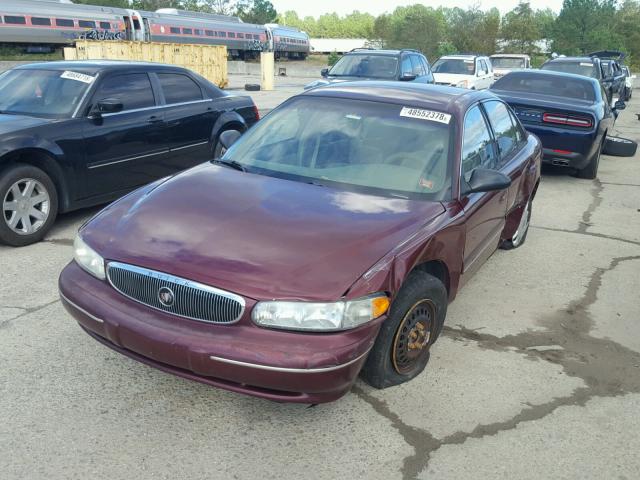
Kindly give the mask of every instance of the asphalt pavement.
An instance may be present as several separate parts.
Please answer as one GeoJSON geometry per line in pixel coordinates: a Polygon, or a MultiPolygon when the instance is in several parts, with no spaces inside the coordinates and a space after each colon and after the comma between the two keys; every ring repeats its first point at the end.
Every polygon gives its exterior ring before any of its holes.
{"type": "MultiPolygon", "coordinates": [[[[444,334],[434,347],[427,371],[407,384],[379,391],[358,380],[351,393],[335,403],[313,406],[280,404],[223,391],[166,374],[124,357],[100,345],[81,330],[60,304],[57,291],[57,275],[72,256],[72,242],[77,229],[97,208],[62,215],[44,242],[20,249],[0,247],[0,477],[4,479],[329,479],[534,479],[637,478],[640,467],[640,205],[640,153],[634,158],[602,157],[597,181],[578,180],[561,169],[544,169],[542,182],[533,206],[532,226],[525,245],[514,251],[497,251],[460,293],[449,309],[444,334]]],[[[640,142],[639,101],[631,101],[618,120],[617,132],[640,142]]],[[[299,90],[303,81],[286,80],[275,93],[260,92],[254,97],[263,112],[299,90]]]]}

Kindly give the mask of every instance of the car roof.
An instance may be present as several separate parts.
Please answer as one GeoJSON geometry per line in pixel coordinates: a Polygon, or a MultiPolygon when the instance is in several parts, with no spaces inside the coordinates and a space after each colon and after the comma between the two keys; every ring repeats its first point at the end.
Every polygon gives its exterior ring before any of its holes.
{"type": "Polygon", "coordinates": [[[538,77],[548,77],[563,78],[591,84],[594,88],[599,89],[601,85],[597,79],[577,74],[561,72],[549,70],[542,70],[528,69],[524,70],[516,70],[509,73],[500,79],[496,81],[496,83],[505,78],[511,78],[515,76],[538,77]]]}
{"type": "Polygon", "coordinates": [[[385,55],[396,56],[402,53],[410,53],[422,55],[423,54],[416,50],[396,50],[378,49],[358,48],[348,52],[344,55],[364,54],[377,55],[385,55]]]}
{"type": "Polygon", "coordinates": [[[484,57],[484,55],[464,54],[452,54],[450,55],[444,55],[439,58],[444,59],[473,59],[481,57],[484,57]]]}
{"type": "Polygon", "coordinates": [[[161,70],[165,69],[180,70],[186,70],[182,67],[159,63],[122,60],[73,60],[69,61],[58,61],[33,63],[17,66],[16,69],[35,69],[58,70],[62,71],[67,70],[74,70],[93,74],[104,71],[123,71],[138,67],[144,67],[149,70],[153,69],[161,70]]]}
{"type": "Polygon", "coordinates": [[[590,62],[592,63],[601,61],[596,57],[580,56],[582,57],[558,57],[554,59],[546,60],[548,61],[544,63],[577,62],[590,62]]]}
{"type": "Polygon", "coordinates": [[[505,53],[501,53],[499,54],[494,54],[489,57],[492,58],[497,57],[514,58],[527,58],[530,56],[526,54],[515,54],[505,53]]]}
{"type": "Polygon", "coordinates": [[[305,91],[298,96],[329,97],[369,101],[425,108],[456,114],[465,111],[470,104],[482,99],[498,98],[488,91],[472,90],[437,85],[402,82],[380,81],[356,81],[336,83],[305,91]]]}

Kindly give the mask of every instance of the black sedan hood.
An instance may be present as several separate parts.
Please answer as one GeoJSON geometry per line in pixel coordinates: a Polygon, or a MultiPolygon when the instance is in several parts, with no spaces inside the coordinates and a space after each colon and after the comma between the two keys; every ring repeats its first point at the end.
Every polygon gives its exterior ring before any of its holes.
{"type": "Polygon", "coordinates": [[[35,127],[53,122],[55,120],[50,119],[28,116],[13,114],[0,114],[0,136],[8,133],[17,132],[26,129],[35,127]]]}

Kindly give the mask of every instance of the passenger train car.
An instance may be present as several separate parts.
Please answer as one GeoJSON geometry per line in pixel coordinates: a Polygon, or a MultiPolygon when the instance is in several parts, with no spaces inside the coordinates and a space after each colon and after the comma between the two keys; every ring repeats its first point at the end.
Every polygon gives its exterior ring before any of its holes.
{"type": "Polygon", "coordinates": [[[24,45],[31,49],[50,49],[72,44],[79,39],[104,40],[119,40],[226,45],[230,56],[243,59],[256,56],[261,51],[274,51],[276,56],[305,59],[309,52],[309,39],[306,33],[290,27],[283,27],[275,24],[259,25],[244,23],[237,17],[226,16],[173,9],[160,9],[155,12],[67,3],[51,0],[25,0],[18,2],[11,0],[0,0],[0,44],[24,45]]]}

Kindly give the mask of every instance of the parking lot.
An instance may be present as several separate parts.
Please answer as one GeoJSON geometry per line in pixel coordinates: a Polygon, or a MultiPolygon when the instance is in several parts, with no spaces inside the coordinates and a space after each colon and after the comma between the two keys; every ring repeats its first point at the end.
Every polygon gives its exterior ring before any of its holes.
{"type": "MultiPolygon", "coordinates": [[[[0,247],[0,477],[4,479],[44,478],[277,479],[512,478],[637,478],[640,467],[640,264],[640,152],[633,158],[602,157],[597,181],[578,180],[560,169],[544,168],[542,182],[533,206],[532,228],[522,249],[496,252],[450,306],[444,333],[434,347],[427,371],[409,383],[379,391],[359,381],[348,395],[334,403],[314,406],[279,404],[219,390],[163,373],[108,350],[83,332],[61,306],[57,290],[57,275],[72,256],[72,242],[78,227],[98,209],[62,215],[44,242],[19,249],[0,247]]],[[[257,92],[253,97],[263,114],[300,89],[310,79],[278,78],[276,92],[257,92]]],[[[615,125],[618,134],[640,142],[639,102],[633,99],[615,125]]],[[[232,77],[231,89],[239,93],[247,78],[232,77]]]]}

